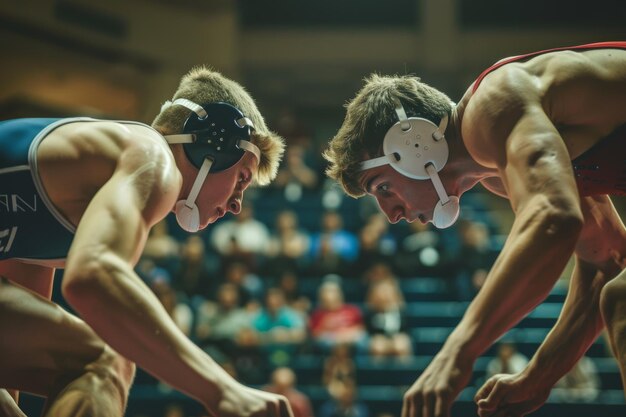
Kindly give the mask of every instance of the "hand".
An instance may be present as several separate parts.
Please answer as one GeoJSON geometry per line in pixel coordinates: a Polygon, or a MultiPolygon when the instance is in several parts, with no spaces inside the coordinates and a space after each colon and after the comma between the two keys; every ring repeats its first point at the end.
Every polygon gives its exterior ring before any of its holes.
{"type": "Polygon", "coordinates": [[[491,416],[495,417],[504,416],[521,417],[537,409],[544,404],[548,397],[550,392],[550,387],[544,387],[538,384],[539,381],[533,381],[525,377],[522,372],[514,375],[498,374],[489,379],[477,392],[474,399],[478,406],[478,415],[481,417],[487,417],[491,416]]]}
{"type": "Polygon", "coordinates": [[[284,396],[253,389],[236,383],[231,389],[225,391],[223,396],[214,411],[213,415],[222,417],[294,417],[290,406],[287,400],[284,396]]]}
{"type": "Polygon", "coordinates": [[[405,392],[402,413],[402,417],[449,417],[452,403],[460,391],[468,382],[471,376],[473,361],[461,358],[441,351],[407,392],[405,392]]]}

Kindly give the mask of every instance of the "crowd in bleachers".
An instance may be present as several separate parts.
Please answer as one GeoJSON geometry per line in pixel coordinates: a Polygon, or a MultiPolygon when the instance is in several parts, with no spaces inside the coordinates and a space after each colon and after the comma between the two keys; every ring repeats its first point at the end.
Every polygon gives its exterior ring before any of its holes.
{"type": "MultiPolygon", "coordinates": [[[[461,317],[468,303],[482,286],[503,242],[480,193],[469,193],[463,198],[462,218],[454,227],[441,231],[418,222],[390,225],[370,198],[355,200],[343,196],[336,186],[325,179],[319,153],[299,132],[290,146],[274,186],[249,191],[239,216],[228,216],[198,235],[181,234],[170,217],[152,229],[137,271],[157,295],[180,329],[241,382],[287,395],[294,407],[295,417],[319,416],[324,417],[383,415],[398,415],[402,393],[422,371],[461,317]],[[390,398],[373,406],[376,399],[390,398]],[[304,390],[296,389],[296,378],[304,390]],[[379,387],[369,395],[368,388],[379,387]]],[[[477,364],[472,386],[479,386],[492,372],[518,372],[556,319],[565,291],[557,288],[546,303],[509,334],[508,342],[489,351],[477,364]]],[[[595,360],[586,360],[560,385],[556,396],[561,400],[596,400],[600,389],[598,365],[609,354],[603,345],[590,351],[595,360]]],[[[136,386],[167,390],[147,374],[138,373],[136,386]]],[[[174,400],[166,415],[185,415],[174,400]]],[[[619,380],[618,368],[607,365],[613,373],[607,380],[619,380]]]]}

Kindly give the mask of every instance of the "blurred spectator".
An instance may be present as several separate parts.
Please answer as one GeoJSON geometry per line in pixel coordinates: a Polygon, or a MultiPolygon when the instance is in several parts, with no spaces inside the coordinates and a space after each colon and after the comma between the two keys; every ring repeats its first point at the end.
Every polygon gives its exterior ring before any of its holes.
{"type": "Polygon", "coordinates": [[[280,109],[276,118],[273,124],[278,134],[288,139],[289,147],[293,143],[297,143],[301,145],[300,140],[302,138],[307,138],[307,133],[310,129],[303,123],[301,118],[297,117],[292,107],[292,106],[287,105],[280,109]]]}
{"type": "Polygon", "coordinates": [[[323,214],[320,232],[312,235],[311,244],[311,259],[313,263],[311,272],[317,275],[324,275],[328,273],[337,273],[342,274],[347,266],[356,260],[358,253],[358,240],[354,234],[344,229],[341,216],[336,212],[332,211],[328,211],[323,214]]]}
{"type": "Polygon", "coordinates": [[[165,410],[164,417],[185,417],[185,414],[182,407],[180,405],[176,404],[170,404],[168,405],[167,405],[165,410]]]}
{"type": "Polygon", "coordinates": [[[371,265],[368,269],[364,271],[363,277],[362,279],[364,287],[368,288],[378,282],[383,281],[390,279],[395,281],[396,278],[389,264],[385,262],[376,262],[371,265]]]}
{"type": "Polygon", "coordinates": [[[296,375],[290,368],[284,367],[279,367],[272,372],[270,384],[261,388],[265,391],[282,395],[287,398],[295,417],[313,417],[314,415],[310,400],[306,395],[296,389],[296,375]]]}
{"type": "Polygon", "coordinates": [[[305,148],[297,144],[291,144],[286,148],[285,159],[278,171],[276,178],[272,184],[276,187],[284,189],[284,194],[286,201],[295,202],[300,200],[303,193],[303,189],[314,189],[317,185],[319,181],[317,172],[306,164],[305,159],[305,148]]]}
{"type": "Polygon", "coordinates": [[[284,293],[287,304],[299,314],[304,319],[308,320],[308,314],[311,308],[311,300],[307,297],[301,294],[299,287],[299,282],[298,275],[292,270],[284,269],[278,279],[278,286],[284,293]]]}
{"type": "Polygon", "coordinates": [[[324,365],[323,370],[322,381],[324,385],[331,394],[336,393],[344,384],[349,383],[353,384],[356,380],[356,366],[352,356],[352,350],[350,344],[337,344],[332,349],[329,356],[324,361],[324,365]]]}
{"type": "Polygon", "coordinates": [[[482,286],[495,260],[497,253],[491,250],[489,230],[484,223],[473,221],[462,221],[459,226],[459,230],[461,241],[461,247],[456,259],[456,271],[452,286],[458,301],[467,301],[471,300],[482,286]]]}
{"type": "Polygon", "coordinates": [[[412,347],[411,340],[406,332],[407,326],[403,310],[404,302],[397,282],[391,279],[377,281],[370,286],[367,297],[367,307],[365,320],[370,339],[369,348],[371,356],[378,357],[389,356],[403,358],[412,356],[412,347]]]}
{"type": "Polygon", "coordinates": [[[165,280],[152,281],[151,288],[152,290],[162,304],[169,315],[173,320],[177,326],[183,333],[189,337],[191,334],[193,322],[194,321],[193,312],[189,306],[183,302],[179,302],[176,292],[170,285],[169,281],[165,280]]]}
{"type": "Polygon", "coordinates": [[[237,287],[231,283],[225,283],[219,286],[217,304],[208,301],[199,306],[196,330],[198,344],[221,364],[225,367],[231,367],[226,371],[232,375],[236,375],[238,380],[245,384],[257,385],[264,382],[267,369],[267,362],[259,349],[259,340],[257,332],[252,329],[252,318],[249,312],[239,306],[238,293],[237,287]]]}
{"type": "Polygon", "coordinates": [[[225,361],[219,363],[219,364],[229,375],[238,380],[239,380],[239,375],[238,377],[237,371],[233,362],[227,359],[223,360],[225,361]]]}
{"type": "Polygon", "coordinates": [[[264,383],[267,377],[269,362],[265,354],[260,348],[260,334],[252,328],[252,322],[251,325],[241,329],[237,335],[234,346],[228,353],[233,361],[239,380],[246,384],[258,385],[264,383]]]}
{"type": "Polygon", "coordinates": [[[142,257],[138,263],[135,269],[137,273],[148,286],[151,288],[154,282],[162,281],[171,282],[171,275],[167,269],[160,267],[156,265],[152,258],[142,257]]]}
{"type": "Polygon", "coordinates": [[[303,122],[302,118],[298,117],[290,105],[281,110],[274,124],[273,124],[278,134],[287,139],[287,152],[293,147],[298,147],[304,150],[304,154],[303,159],[308,167],[314,170],[318,179],[325,178],[324,171],[326,163],[322,156],[322,152],[326,145],[326,141],[318,141],[317,146],[311,135],[311,128],[303,122]]]}
{"type": "Polygon", "coordinates": [[[142,255],[153,260],[157,266],[166,268],[170,272],[176,270],[179,253],[179,242],[173,237],[169,233],[168,225],[166,219],[163,220],[154,225],[150,231],[142,255]]]}
{"type": "Polygon", "coordinates": [[[415,221],[409,224],[410,234],[403,239],[400,250],[395,259],[395,263],[401,276],[420,276],[429,275],[442,276],[446,274],[446,263],[448,255],[443,246],[440,237],[440,232],[432,229],[434,228],[429,224],[424,224],[419,221],[415,221]]]}
{"type": "Polygon", "coordinates": [[[600,380],[597,369],[592,359],[584,355],[569,372],[564,377],[559,380],[552,391],[551,398],[564,402],[592,402],[597,399],[600,392],[600,380]]]}
{"type": "MultiPolygon", "coordinates": [[[[376,199],[374,196],[367,194],[355,201],[359,202],[358,203],[356,215],[357,213],[359,218],[363,224],[374,214],[381,214],[380,208],[376,199]]],[[[405,226],[409,223],[404,222],[405,226]]],[[[397,223],[400,225],[403,223],[397,223]]]]}
{"type": "Polygon", "coordinates": [[[225,265],[224,276],[224,281],[235,285],[239,294],[239,305],[244,307],[250,311],[254,311],[258,309],[263,293],[263,283],[259,276],[251,272],[248,264],[241,261],[231,261],[225,265]]]}
{"type": "Polygon", "coordinates": [[[254,210],[249,202],[242,206],[239,214],[233,218],[219,222],[214,228],[211,237],[211,241],[213,245],[220,254],[228,259],[243,260],[254,266],[257,257],[265,254],[269,245],[270,235],[268,228],[262,223],[254,218],[254,210]]]}
{"type": "Polygon", "coordinates": [[[357,396],[356,385],[353,383],[346,383],[339,387],[332,395],[332,399],[324,403],[320,408],[319,417],[369,417],[369,410],[365,403],[357,400],[357,396]]]}
{"type": "Polygon", "coordinates": [[[367,222],[359,232],[359,250],[357,260],[355,264],[355,274],[360,275],[373,264],[377,262],[390,262],[393,254],[395,253],[397,248],[394,236],[389,233],[389,224],[386,218],[383,214],[378,213],[370,216],[367,222]]]}
{"type": "Polygon", "coordinates": [[[236,341],[242,331],[251,327],[251,320],[249,315],[243,308],[239,307],[239,295],[237,287],[233,284],[229,283],[224,283],[218,288],[217,295],[217,303],[206,301],[200,305],[197,311],[196,330],[196,336],[201,347],[211,345],[215,347],[223,353],[229,355],[236,350],[236,341]]]}
{"type": "Polygon", "coordinates": [[[517,352],[516,345],[512,342],[500,342],[498,345],[497,356],[490,361],[487,365],[486,372],[486,379],[496,374],[515,374],[521,372],[526,366],[528,362],[527,357],[522,354],[517,352]]]}
{"type": "Polygon", "coordinates": [[[307,233],[298,227],[298,217],[295,211],[288,210],[283,210],[277,215],[275,228],[275,233],[272,234],[267,254],[271,259],[270,271],[278,271],[287,268],[298,270],[302,268],[305,256],[308,254],[310,243],[310,238],[307,233]]]}
{"type": "Polygon", "coordinates": [[[186,297],[191,300],[195,296],[199,295],[206,298],[213,295],[215,285],[212,285],[210,259],[207,255],[204,240],[198,235],[190,235],[183,244],[181,248],[181,256],[178,269],[175,275],[175,288],[180,292],[184,293],[186,297]]]}
{"type": "Polygon", "coordinates": [[[318,291],[318,301],[317,308],[312,312],[309,324],[310,324],[311,334],[315,345],[325,351],[330,350],[334,345],[342,343],[353,344],[360,348],[364,347],[367,339],[361,311],[357,306],[344,303],[343,293],[338,283],[331,281],[327,281],[322,284],[318,291]]]}
{"type": "Polygon", "coordinates": [[[301,316],[288,306],[286,305],[285,296],[282,290],[278,288],[269,288],[266,293],[264,307],[252,320],[252,326],[258,333],[259,342],[262,348],[266,353],[272,365],[279,366],[288,363],[293,354],[306,337],[306,328],[301,316]]]}

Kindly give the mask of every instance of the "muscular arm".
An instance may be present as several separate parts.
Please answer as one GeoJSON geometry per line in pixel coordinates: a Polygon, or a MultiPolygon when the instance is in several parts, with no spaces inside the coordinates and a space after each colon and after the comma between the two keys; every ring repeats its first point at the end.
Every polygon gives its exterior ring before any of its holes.
{"type": "Polygon", "coordinates": [[[563,270],[574,250],[582,225],[582,213],[568,153],[561,138],[539,104],[519,106],[523,109],[509,120],[515,120],[514,126],[503,129],[496,124],[484,127],[495,132],[484,132],[494,138],[479,146],[492,152],[491,159],[498,167],[502,181],[516,214],[511,232],[483,287],[468,308],[464,316],[431,363],[404,396],[403,417],[444,415],[448,416],[451,403],[470,379],[473,363],[495,340],[518,322],[546,297],[563,270]]]}
{"type": "Polygon", "coordinates": [[[501,253],[489,274],[484,286],[470,305],[466,313],[449,340],[458,346],[464,346],[465,353],[475,358],[485,350],[501,335],[520,320],[547,296],[572,254],[581,229],[582,219],[578,195],[568,153],[560,136],[539,105],[528,105],[508,136],[506,143],[506,153],[497,162],[516,217],[512,230],[501,253]]]}
{"type": "Polygon", "coordinates": [[[559,318],[557,322],[540,347],[529,364],[526,371],[530,375],[535,375],[534,383],[550,388],[574,366],[595,340],[604,327],[599,308],[600,291],[607,278],[605,274],[592,265],[580,260],[577,256],[576,265],[570,283],[568,295],[559,318]]]}
{"type": "MultiPolygon", "coordinates": [[[[38,294],[47,299],[51,299],[54,274],[54,269],[32,264],[28,264],[12,260],[6,260],[0,263],[0,277],[6,278],[13,282],[26,288],[38,294]]],[[[0,389],[0,408],[5,409],[6,416],[11,416],[9,409],[13,409],[13,405],[15,405],[13,412],[19,416],[21,412],[17,406],[19,403],[19,392],[15,390],[8,390],[0,389]]]]}
{"type": "MultiPolygon", "coordinates": [[[[11,394],[11,393],[4,389],[0,389],[0,414],[4,417],[27,417],[19,408],[17,404],[17,400],[11,394]]],[[[17,393],[14,394],[17,396],[17,393]]]]}
{"type": "Polygon", "coordinates": [[[529,364],[526,372],[530,375],[538,375],[540,381],[551,387],[574,366],[595,340],[604,327],[599,306],[600,293],[604,285],[623,269],[624,239],[626,231],[608,196],[583,199],[583,206],[585,217],[585,225],[576,249],[576,266],[571,279],[568,294],[558,321],[529,364]],[[577,343],[570,342],[577,339],[577,343]]]}
{"type": "Polygon", "coordinates": [[[82,217],[68,258],[63,288],[66,299],[98,334],[117,351],[167,383],[201,401],[212,410],[219,399],[219,384],[232,379],[213,361],[185,337],[150,290],[133,271],[133,266],[143,247],[149,227],[167,214],[174,203],[178,190],[178,177],[169,178],[164,174],[168,161],[159,160],[159,155],[148,155],[141,149],[124,155],[111,179],[98,191],[82,217]]]}
{"type": "Polygon", "coordinates": [[[584,354],[604,327],[599,305],[601,291],[606,282],[615,277],[623,269],[624,237],[626,231],[607,195],[593,198],[585,198],[582,205],[585,217],[585,223],[576,251],[576,264],[570,282],[569,291],[558,321],[537,351],[524,371],[517,375],[509,376],[498,375],[487,382],[476,394],[476,399],[481,410],[478,414],[485,416],[505,410],[522,414],[533,411],[543,403],[554,384],[568,372],[584,354]]]}
{"type": "Polygon", "coordinates": [[[555,383],[571,369],[597,337],[603,326],[598,304],[604,275],[594,266],[577,258],[574,271],[570,283],[569,291],[560,316],[556,324],[537,351],[526,368],[517,375],[498,374],[492,377],[476,392],[475,399],[480,417],[489,417],[509,413],[522,416],[535,410],[543,405],[555,383]]]}

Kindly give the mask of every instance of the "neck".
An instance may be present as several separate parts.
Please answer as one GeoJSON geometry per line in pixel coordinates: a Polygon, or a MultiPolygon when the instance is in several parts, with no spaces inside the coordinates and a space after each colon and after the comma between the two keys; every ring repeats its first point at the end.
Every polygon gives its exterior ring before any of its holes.
{"type": "Polygon", "coordinates": [[[497,176],[497,170],[483,166],[476,162],[472,157],[465,146],[461,131],[462,111],[456,105],[452,110],[447,128],[445,132],[445,136],[449,147],[449,158],[444,170],[447,176],[451,176],[454,188],[450,190],[453,194],[459,196],[468,190],[472,188],[479,182],[489,177],[497,176]]]}
{"type": "Polygon", "coordinates": [[[186,198],[190,193],[193,182],[197,173],[196,169],[194,173],[190,171],[195,169],[188,160],[186,155],[181,144],[169,144],[170,148],[174,157],[175,162],[177,167],[180,172],[183,179],[183,183],[177,200],[181,200],[186,198]],[[190,183],[189,178],[193,178],[190,183]]]}

